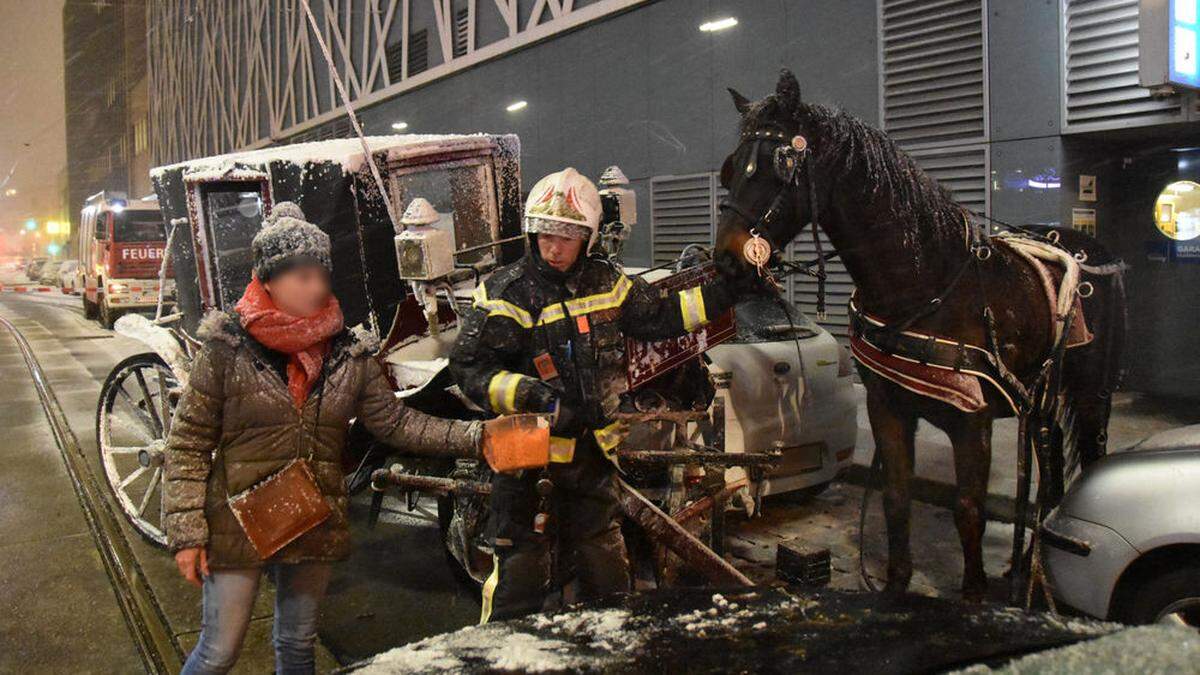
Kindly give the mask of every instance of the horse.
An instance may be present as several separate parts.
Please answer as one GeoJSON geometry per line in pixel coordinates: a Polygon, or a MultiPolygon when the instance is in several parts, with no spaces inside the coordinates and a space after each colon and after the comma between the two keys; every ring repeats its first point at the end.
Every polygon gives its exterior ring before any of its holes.
{"type": "MultiPolygon", "coordinates": [[[[1070,245],[1079,266],[1097,274],[1082,307],[1091,342],[1065,350],[1050,382],[1045,375],[1057,347],[1063,353],[1062,340],[1056,341],[1056,323],[1072,319],[1057,314],[1046,300],[1045,284],[1027,258],[983,232],[969,213],[885,134],[844,112],[802,102],[796,77],[784,69],[773,94],[754,102],[729,88],[740,119],[740,142],[722,165],[720,178],[729,195],[721,204],[714,245],[716,264],[742,288],[760,292],[771,287],[763,278],[786,245],[809,224],[822,229],[843,262],[856,288],[852,309],[883,323],[882,334],[911,331],[958,347],[950,352],[994,360],[995,378],[980,381],[984,402],[971,411],[915,391],[868,369],[856,353],[877,458],[881,459],[888,552],[885,593],[905,592],[913,573],[909,542],[912,477],[916,423],[922,418],[947,434],[952,444],[956,481],[954,520],[963,551],[962,595],[966,601],[982,601],[988,592],[982,553],[993,419],[1019,415],[1013,392],[1049,391],[1061,404],[1047,447],[1050,467],[1061,470],[1068,458],[1085,466],[1104,454],[1111,392],[1119,383],[1125,315],[1121,284],[1098,282],[1121,265],[1094,237],[1068,229],[1022,230],[1022,235],[1070,245]]],[[[1054,473],[1043,473],[1038,486],[1053,482],[1054,473]]],[[[1039,455],[1039,471],[1048,458],[1039,455]]],[[[1023,548],[1024,527],[1018,533],[1023,548]]]]}

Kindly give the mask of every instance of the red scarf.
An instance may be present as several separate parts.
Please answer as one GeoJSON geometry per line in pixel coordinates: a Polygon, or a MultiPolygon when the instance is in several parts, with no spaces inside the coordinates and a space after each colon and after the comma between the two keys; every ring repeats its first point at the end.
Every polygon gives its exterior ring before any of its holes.
{"type": "Polygon", "coordinates": [[[277,308],[266,289],[255,276],[236,306],[243,327],[259,342],[268,348],[288,355],[287,372],[288,388],[297,408],[302,408],[320,372],[330,338],[343,328],[343,316],[337,299],[331,295],[328,304],[314,315],[307,317],[296,317],[277,308]]]}

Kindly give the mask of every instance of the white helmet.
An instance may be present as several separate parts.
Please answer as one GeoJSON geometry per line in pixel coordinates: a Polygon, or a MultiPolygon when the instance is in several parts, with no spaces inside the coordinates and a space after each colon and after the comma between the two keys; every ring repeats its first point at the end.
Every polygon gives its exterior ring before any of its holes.
{"type": "Polygon", "coordinates": [[[600,197],[595,184],[570,167],[540,179],[533,187],[526,203],[524,215],[524,229],[526,233],[547,233],[587,241],[588,251],[596,241],[602,209],[600,197]]]}

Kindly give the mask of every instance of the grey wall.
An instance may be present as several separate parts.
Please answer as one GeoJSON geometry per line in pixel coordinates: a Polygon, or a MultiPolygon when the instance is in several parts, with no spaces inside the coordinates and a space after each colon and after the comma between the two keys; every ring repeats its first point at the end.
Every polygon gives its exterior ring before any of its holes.
{"type": "MultiPolygon", "coordinates": [[[[627,248],[627,261],[635,265],[649,261],[649,177],[716,170],[735,143],[737,118],[725,88],[729,85],[754,98],[772,91],[780,67],[789,67],[799,76],[806,100],[842,107],[874,124],[877,120],[876,0],[660,0],[438,81],[360,112],[367,133],[392,133],[390,123],[404,119],[410,133],[475,132],[518,133],[522,141],[522,164],[526,188],[542,175],[571,164],[593,179],[609,164],[619,164],[639,191],[639,223],[627,248]],[[702,21],[729,15],[739,18],[739,26],[717,33],[701,33],[697,28],[702,21]],[[530,106],[518,113],[506,113],[505,105],[523,98],[530,106]]],[[[414,29],[433,19],[414,12],[414,29]]],[[[483,27],[481,35],[499,35],[502,26],[483,27]]],[[[441,57],[432,53],[431,66],[441,57]]],[[[523,17],[530,11],[523,1],[523,17]]]]}
{"type": "Polygon", "coordinates": [[[1057,0],[989,0],[987,5],[989,100],[991,151],[991,209],[993,218],[1012,223],[1060,223],[1064,194],[1071,186],[1064,175],[1061,124],[1059,9],[1057,0]],[[1058,176],[1061,188],[1022,187],[1020,182],[1029,178],[1058,176]]]}

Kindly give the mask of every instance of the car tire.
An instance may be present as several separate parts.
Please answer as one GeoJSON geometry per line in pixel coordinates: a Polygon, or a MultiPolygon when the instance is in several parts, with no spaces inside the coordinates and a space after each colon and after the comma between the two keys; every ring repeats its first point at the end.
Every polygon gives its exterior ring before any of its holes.
{"type": "Polygon", "coordinates": [[[1115,608],[1114,618],[1128,624],[1172,623],[1200,629],[1200,564],[1166,570],[1141,582],[1134,593],[1127,594],[1125,603],[1115,608]]]}
{"type": "Polygon", "coordinates": [[[87,299],[86,295],[83,295],[82,301],[84,316],[86,319],[93,320],[97,319],[99,313],[97,304],[92,302],[87,299]]]}

